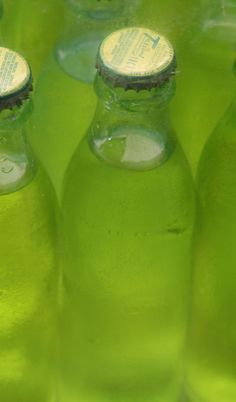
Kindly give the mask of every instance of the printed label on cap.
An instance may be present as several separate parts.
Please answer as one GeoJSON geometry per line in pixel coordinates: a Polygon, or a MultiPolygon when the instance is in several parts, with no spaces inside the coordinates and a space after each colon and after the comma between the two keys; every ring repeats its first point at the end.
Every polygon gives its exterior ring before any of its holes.
{"type": "Polygon", "coordinates": [[[30,69],[27,63],[24,58],[17,53],[6,48],[0,47],[0,96],[3,97],[13,94],[21,90],[27,83],[30,77],[30,69]]]}
{"type": "Polygon", "coordinates": [[[106,38],[103,42],[100,49],[100,56],[105,66],[117,73],[131,77],[145,76],[149,76],[160,73],[166,69],[172,62],[174,57],[174,50],[169,41],[162,36],[152,30],[141,28],[126,28],[113,33],[106,38]]]}

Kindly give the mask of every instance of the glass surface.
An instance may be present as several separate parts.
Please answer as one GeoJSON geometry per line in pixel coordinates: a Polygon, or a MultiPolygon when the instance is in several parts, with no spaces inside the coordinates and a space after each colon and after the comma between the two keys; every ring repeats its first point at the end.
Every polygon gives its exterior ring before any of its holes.
{"type": "Polygon", "coordinates": [[[235,190],[236,180],[236,145],[235,141],[236,119],[236,100],[235,98],[230,107],[210,137],[201,159],[198,174],[198,188],[201,202],[198,215],[194,260],[193,304],[191,315],[191,324],[189,336],[188,387],[192,402],[204,400],[211,402],[220,402],[224,400],[232,402],[236,399],[235,368],[236,354],[236,323],[234,316],[236,301],[235,287],[236,281],[236,273],[235,269],[236,263],[235,243],[236,231],[236,213],[235,206],[236,194],[235,190]]]}
{"type": "Polygon", "coordinates": [[[53,387],[55,372],[55,348],[57,336],[56,331],[58,278],[59,274],[58,265],[58,238],[56,216],[56,202],[54,192],[46,174],[35,160],[27,139],[30,130],[31,100],[26,100],[21,107],[15,107],[10,110],[2,110],[0,114],[0,242],[1,246],[0,273],[0,393],[3,402],[23,401],[50,402],[54,392],[53,387]]]}
{"type": "Polygon", "coordinates": [[[78,398],[84,401],[103,402],[113,400],[124,401],[177,402],[182,394],[184,342],[185,343],[191,267],[191,246],[194,215],[194,191],[189,167],[180,147],[177,143],[168,116],[168,103],[174,91],[172,80],[161,88],[140,92],[108,89],[100,77],[96,79],[96,88],[99,98],[97,110],[87,136],[81,142],[73,158],[67,173],[64,190],[63,213],[64,230],[68,243],[68,254],[64,267],[65,300],[61,314],[62,364],[60,391],[63,401],[74,401],[78,398]]]}

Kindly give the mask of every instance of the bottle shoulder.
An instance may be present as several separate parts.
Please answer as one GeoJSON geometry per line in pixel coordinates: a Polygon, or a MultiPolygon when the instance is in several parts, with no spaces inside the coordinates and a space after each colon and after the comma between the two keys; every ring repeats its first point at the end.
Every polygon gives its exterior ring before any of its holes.
{"type": "Polygon", "coordinates": [[[230,161],[230,155],[234,155],[236,152],[236,139],[235,135],[236,125],[236,97],[221,118],[217,125],[211,134],[203,150],[200,160],[198,168],[198,176],[201,176],[205,170],[208,170],[211,166],[217,168],[218,164],[224,163],[228,164],[226,154],[228,154],[230,161]]]}
{"type": "Polygon", "coordinates": [[[126,214],[132,211],[136,211],[136,218],[145,211],[149,210],[158,221],[157,217],[163,215],[163,211],[171,220],[178,216],[182,216],[187,224],[191,224],[194,218],[195,204],[195,193],[192,178],[188,164],[181,148],[178,144],[170,159],[160,166],[150,170],[140,171],[111,166],[100,160],[91,153],[86,139],[84,139],[77,150],[69,167],[66,175],[64,184],[63,207],[64,212],[77,216],[85,211],[92,213],[94,208],[101,210],[101,218],[104,213],[111,213],[111,220],[114,210],[117,215],[124,214],[124,209],[126,214]]]}
{"type": "MultiPolygon", "coordinates": [[[[107,131],[101,136],[95,136],[91,135],[91,126],[86,135],[83,137],[71,159],[65,177],[65,183],[82,171],[81,166],[97,166],[98,169],[102,169],[105,171],[120,172],[139,171],[144,174],[154,171],[158,175],[167,169],[177,169],[177,171],[183,171],[184,176],[191,178],[190,168],[182,148],[178,141],[172,128],[167,132],[170,139],[171,147],[169,144],[169,152],[162,162],[152,166],[145,166],[139,169],[136,166],[118,165],[111,160],[107,160],[101,157],[94,147],[94,141],[102,144],[106,140],[111,142],[112,138],[107,131]]],[[[112,128],[117,130],[118,135],[114,135],[112,132],[114,138],[123,142],[124,146],[120,146],[119,151],[121,156],[120,160],[122,161],[129,157],[126,155],[133,152],[133,157],[137,163],[141,153],[140,148],[144,145],[143,155],[148,152],[146,147],[145,149],[145,140],[153,146],[153,142],[158,138],[158,132],[154,130],[151,133],[151,128],[144,126],[136,125],[128,126],[116,126],[112,128]],[[126,135],[126,131],[128,131],[128,135],[126,135]]],[[[163,141],[163,148],[167,146],[164,138],[163,141]]],[[[161,142],[155,144],[161,146],[161,142]]]]}
{"type": "Polygon", "coordinates": [[[0,205],[6,210],[13,208],[19,211],[19,214],[21,209],[25,212],[28,210],[28,212],[36,211],[40,209],[52,209],[57,208],[57,201],[54,189],[48,176],[42,167],[38,166],[36,171],[34,175],[28,183],[24,186],[15,191],[5,194],[0,195],[0,205]]]}
{"type": "Polygon", "coordinates": [[[223,208],[235,203],[236,197],[236,191],[234,190],[236,187],[236,139],[235,135],[236,123],[236,103],[235,99],[224,115],[211,135],[202,153],[198,167],[197,178],[197,185],[202,205],[206,208],[207,204],[209,208],[213,209],[213,206],[223,208]]]}

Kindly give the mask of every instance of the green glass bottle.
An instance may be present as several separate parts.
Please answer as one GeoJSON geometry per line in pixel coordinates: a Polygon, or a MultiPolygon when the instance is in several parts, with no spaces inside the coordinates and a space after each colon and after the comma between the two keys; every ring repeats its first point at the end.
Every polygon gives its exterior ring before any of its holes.
{"type": "Polygon", "coordinates": [[[66,19],[66,24],[64,32],[57,46],[56,53],[58,61],[66,73],[77,79],[87,82],[92,83],[95,75],[95,61],[99,45],[105,36],[116,28],[127,25],[129,18],[129,14],[137,0],[129,0],[128,2],[124,0],[65,0],[68,8],[66,19]]]}
{"type": "Polygon", "coordinates": [[[199,6],[199,14],[189,31],[188,36],[188,40],[180,50],[179,64],[178,68],[179,72],[177,80],[178,91],[172,105],[172,116],[179,139],[189,160],[193,171],[195,175],[200,156],[203,148],[209,136],[224,112],[230,103],[234,93],[234,83],[231,68],[235,56],[234,51],[234,47],[236,23],[236,8],[234,2],[227,0],[223,1],[219,0],[202,0],[201,8],[199,6]]]}
{"type": "Polygon", "coordinates": [[[37,82],[35,94],[35,112],[33,116],[33,127],[31,139],[33,147],[40,158],[51,178],[59,199],[61,199],[62,182],[67,167],[73,153],[90,124],[96,108],[96,97],[91,85],[75,78],[73,71],[77,71],[80,61],[86,64],[83,71],[94,74],[95,68],[95,53],[89,60],[81,58],[79,53],[84,51],[80,48],[82,35],[84,40],[83,50],[97,51],[98,45],[97,38],[93,47],[87,47],[87,40],[99,34],[99,41],[108,30],[125,23],[127,16],[132,13],[136,5],[136,0],[133,0],[128,4],[122,0],[102,1],[93,0],[87,1],[78,1],[66,0],[64,5],[66,25],[64,32],[56,47],[45,62],[37,82]],[[69,56],[61,60],[62,53],[69,56]],[[91,29],[85,27],[88,23],[91,29]],[[78,119],[71,118],[78,115],[78,119]],[[73,45],[76,50],[73,54],[73,45]],[[126,10],[127,14],[123,15],[126,10]]]}
{"type": "Polygon", "coordinates": [[[58,257],[56,219],[54,211],[55,198],[50,182],[40,166],[35,160],[27,139],[30,129],[30,118],[32,107],[30,92],[32,88],[32,77],[28,64],[20,55],[6,48],[0,48],[0,239],[1,247],[0,270],[0,388],[1,400],[5,402],[47,402],[52,401],[54,376],[53,375],[54,357],[53,347],[55,343],[56,307],[58,274],[57,263],[58,257]]]}
{"type": "Polygon", "coordinates": [[[126,402],[177,402],[181,392],[182,369],[190,279],[191,243],[194,217],[194,191],[189,167],[174,134],[168,114],[168,104],[174,93],[175,54],[171,44],[162,36],[145,28],[127,28],[115,32],[106,38],[101,45],[97,63],[98,73],[95,83],[95,89],[98,96],[97,110],[89,131],[80,144],[69,166],[65,181],[63,202],[64,228],[68,243],[68,257],[64,267],[65,294],[62,315],[62,364],[61,401],[80,401],[107,402],[112,400],[126,402]]]}
{"type": "MultiPolygon", "coordinates": [[[[46,168],[47,172],[49,173],[60,200],[61,199],[62,185],[64,175],[67,167],[72,155],[88,128],[94,115],[96,104],[96,97],[91,85],[81,81],[73,79],[72,75],[66,74],[64,70],[56,59],[55,54],[51,54],[45,63],[38,79],[35,94],[35,112],[33,118],[33,128],[31,141],[35,150],[39,155],[46,168]]],[[[167,0],[161,3],[157,2],[153,3],[153,0],[146,0],[136,3],[129,3],[132,7],[132,17],[138,25],[147,27],[156,30],[157,26],[172,39],[178,53],[180,53],[183,33],[184,33],[184,38],[195,15],[196,2],[192,6],[186,4],[187,0],[176,0],[175,7],[172,0],[167,0]],[[177,10],[181,15],[181,19],[176,19],[177,10]]],[[[68,2],[65,2],[65,16],[69,21],[69,15],[74,22],[75,14],[68,2]]],[[[99,5],[97,1],[93,0],[95,5],[99,5]]],[[[85,19],[80,17],[80,21],[85,19]]],[[[78,29],[78,23],[75,28],[78,29]]]]}
{"type": "Polygon", "coordinates": [[[236,192],[236,142],[235,138],[236,128],[236,97],[234,99],[228,110],[211,135],[201,157],[198,173],[198,189],[200,197],[200,204],[196,237],[195,264],[192,313],[192,319],[189,337],[188,377],[188,389],[191,401],[221,402],[223,401],[232,402],[236,400],[235,364],[236,358],[236,322],[235,318],[236,300],[236,273],[235,269],[236,261],[235,241],[236,235],[236,212],[235,208],[236,192]]]}

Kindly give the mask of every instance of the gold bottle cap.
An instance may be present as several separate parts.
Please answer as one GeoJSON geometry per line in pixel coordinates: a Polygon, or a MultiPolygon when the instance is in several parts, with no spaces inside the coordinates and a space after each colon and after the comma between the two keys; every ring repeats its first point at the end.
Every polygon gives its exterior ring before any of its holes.
{"type": "Polygon", "coordinates": [[[24,99],[28,98],[30,92],[32,88],[32,77],[30,68],[26,60],[16,52],[6,48],[0,46],[0,109],[8,108],[12,108],[16,105],[18,106],[22,103],[24,99]]]}
{"type": "Polygon", "coordinates": [[[119,86],[125,89],[136,89],[134,90],[148,89],[162,85],[164,81],[168,80],[174,72],[176,67],[176,61],[174,49],[168,40],[163,36],[152,30],[144,28],[125,28],[112,33],[104,40],[100,46],[97,59],[97,66],[98,72],[102,75],[103,79],[115,87],[119,86]]]}

